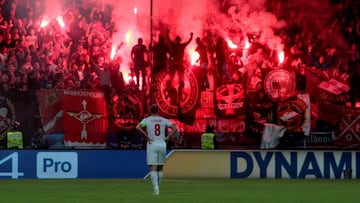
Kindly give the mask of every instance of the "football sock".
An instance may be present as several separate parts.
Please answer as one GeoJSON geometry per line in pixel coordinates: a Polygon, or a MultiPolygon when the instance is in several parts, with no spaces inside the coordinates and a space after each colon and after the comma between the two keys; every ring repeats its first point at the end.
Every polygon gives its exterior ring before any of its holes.
{"type": "Polygon", "coordinates": [[[163,171],[159,171],[158,174],[158,184],[160,185],[163,178],[163,171]]]}
{"type": "Polygon", "coordinates": [[[158,188],[158,183],[159,179],[158,176],[158,172],[156,171],[151,171],[150,173],[153,187],[156,188],[158,188]]]}

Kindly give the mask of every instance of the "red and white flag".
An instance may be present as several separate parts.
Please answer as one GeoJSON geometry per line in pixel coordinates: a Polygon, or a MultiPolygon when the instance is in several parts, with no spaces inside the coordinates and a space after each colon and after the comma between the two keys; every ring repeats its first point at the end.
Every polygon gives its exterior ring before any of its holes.
{"type": "Polygon", "coordinates": [[[43,89],[41,90],[37,90],[36,93],[38,99],[39,105],[39,110],[44,131],[48,134],[57,132],[61,132],[63,131],[62,126],[62,119],[61,119],[63,114],[62,103],[62,91],[60,90],[48,89],[43,89]]]}
{"type": "Polygon", "coordinates": [[[64,90],[63,95],[63,118],[64,140],[65,146],[78,147],[101,148],[106,146],[106,130],[108,126],[108,116],[106,107],[106,103],[102,92],[94,91],[68,90],[64,90]]]}

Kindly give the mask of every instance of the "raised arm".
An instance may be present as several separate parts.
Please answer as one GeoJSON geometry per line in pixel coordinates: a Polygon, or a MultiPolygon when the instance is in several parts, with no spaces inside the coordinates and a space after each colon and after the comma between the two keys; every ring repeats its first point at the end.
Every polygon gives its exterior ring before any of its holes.
{"type": "Polygon", "coordinates": [[[187,45],[191,42],[191,41],[193,38],[193,32],[191,32],[190,35],[190,37],[187,42],[184,43],[187,45]]]}
{"type": "Polygon", "coordinates": [[[169,34],[170,30],[168,29],[167,28],[166,35],[167,40],[169,43],[173,43],[173,42],[170,38],[169,34]]]}

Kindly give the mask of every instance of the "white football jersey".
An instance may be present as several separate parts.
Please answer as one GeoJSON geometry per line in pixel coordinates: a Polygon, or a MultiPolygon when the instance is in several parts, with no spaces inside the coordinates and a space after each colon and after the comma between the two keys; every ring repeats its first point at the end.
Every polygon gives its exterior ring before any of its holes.
{"type": "Polygon", "coordinates": [[[165,135],[166,137],[167,128],[171,126],[172,124],[173,123],[169,120],[163,117],[159,116],[151,116],[144,118],[141,122],[141,126],[144,127],[146,127],[146,129],[148,136],[156,142],[157,141],[164,141],[165,135]]]}

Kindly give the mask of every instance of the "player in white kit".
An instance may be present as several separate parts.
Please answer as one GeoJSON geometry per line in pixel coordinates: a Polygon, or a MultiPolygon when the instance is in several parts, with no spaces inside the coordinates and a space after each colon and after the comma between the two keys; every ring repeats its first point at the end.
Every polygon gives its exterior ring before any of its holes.
{"type": "Polygon", "coordinates": [[[150,111],[151,115],[143,119],[136,127],[147,139],[147,164],[150,169],[150,174],[154,191],[153,195],[159,195],[159,186],[163,176],[163,168],[165,160],[166,154],[166,143],[177,131],[176,125],[169,120],[165,118],[158,115],[159,110],[157,104],[151,104],[150,111]],[[167,136],[168,128],[171,128],[171,130],[167,136]]]}

